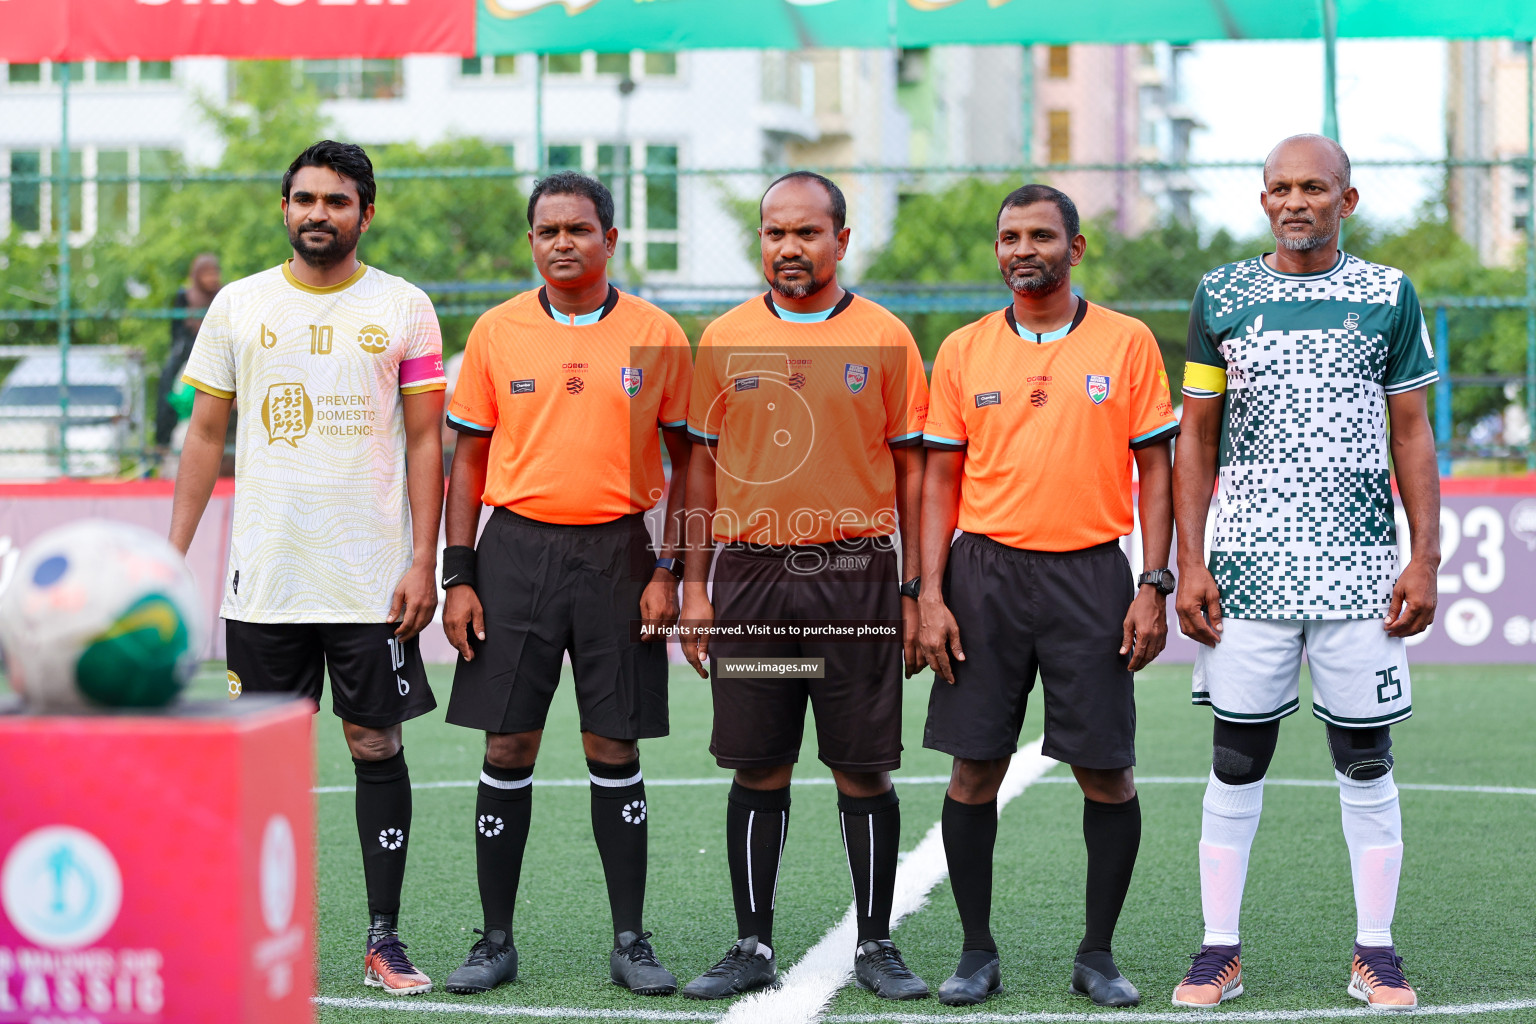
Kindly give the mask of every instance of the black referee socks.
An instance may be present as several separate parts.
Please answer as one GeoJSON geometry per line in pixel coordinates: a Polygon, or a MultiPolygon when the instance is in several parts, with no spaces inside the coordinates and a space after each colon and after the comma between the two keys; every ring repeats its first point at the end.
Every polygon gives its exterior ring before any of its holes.
{"type": "Polygon", "coordinates": [[[838,793],[839,817],[854,890],[859,944],[872,940],[889,939],[891,914],[900,838],[900,820],[899,801],[893,788],[874,797],[858,798],[838,793]]]}
{"type": "Polygon", "coordinates": [[[371,931],[392,931],[398,917],[412,813],[412,797],[407,766],[402,749],[394,755],[379,761],[353,760],[356,778],[355,815],[362,852],[366,891],[371,920],[371,931]]]}
{"type": "MultiPolygon", "coordinates": [[[[982,951],[995,954],[997,947],[990,931],[990,916],[993,880],[993,857],[997,832],[998,812],[996,799],[983,804],[964,804],[946,794],[941,813],[942,835],[953,892],[963,929],[963,951],[982,951]]],[[[962,971],[956,972],[968,977],[969,973],[962,971]]]]}
{"type": "Polygon", "coordinates": [[[476,858],[478,884],[482,905],[486,938],[510,944],[512,937],[512,925],[522,863],[530,825],[533,767],[507,769],[496,767],[486,761],[482,767],[476,802],[476,858]]]}
{"type": "Polygon", "coordinates": [[[760,946],[772,947],[773,912],[780,861],[787,829],[787,821],[790,805],[789,786],[774,790],[753,790],[733,782],[729,793],[727,815],[727,837],[728,857],[739,938],[757,935],[760,946]]]}
{"type": "Polygon", "coordinates": [[[1115,805],[1084,798],[1083,831],[1087,853],[1086,906],[1086,930],[1078,952],[1078,959],[1109,977],[1118,976],[1109,957],[1113,935],[1130,883],[1141,839],[1141,815],[1138,797],[1134,796],[1128,801],[1115,805]]]}
{"type": "Polygon", "coordinates": [[[648,811],[643,780],[638,759],[619,765],[605,764],[588,759],[593,834],[603,863],[615,936],[626,931],[641,934],[647,870],[648,842],[648,811]]]}

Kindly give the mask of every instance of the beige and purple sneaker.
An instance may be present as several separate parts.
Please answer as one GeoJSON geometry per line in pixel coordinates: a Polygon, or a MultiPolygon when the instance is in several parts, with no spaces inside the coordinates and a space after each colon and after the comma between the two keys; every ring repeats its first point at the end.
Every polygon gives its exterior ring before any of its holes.
{"type": "Polygon", "coordinates": [[[1402,959],[1396,955],[1394,946],[1370,947],[1355,944],[1348,994],[1366,1003],[1374,1011],[1411,1011],[1417,1007],[1417,992],[1408,984],[1402,970],[1402,959]]]}
{"type": "Polygon", "coordinates": [[[1192,956],[1192,966],[1172,995],[1172,1006],[1191,1008],[1213,1008],[1244,993],[1240,960],[1240,944],[1226,946],[1202,945],[1197,953],[1192,956]]]}
{"type": "Polygon", "coordinates": [[[406,947],[395,934],[390,933],[369,941],[365,955],[364,985],[379,988],[392,995],[411,995],[429,993],[432,989],[432,980],[416,968],[405,952],[406,947]]]}

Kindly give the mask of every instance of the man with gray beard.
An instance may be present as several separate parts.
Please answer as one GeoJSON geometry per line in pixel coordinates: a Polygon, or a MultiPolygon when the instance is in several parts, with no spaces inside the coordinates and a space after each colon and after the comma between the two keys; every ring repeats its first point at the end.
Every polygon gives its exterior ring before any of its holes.
{"type": "Polygon", "coordinates": [[[1204,935],[1187,974],[1172,994],[1173,1005],[1206,1009],[1243,994],[1239,913],[1269,765],[1282,720],[1299,709],[1299,669],[1304,652],[1311,677],[1313,714],[1324,723],[1337,779],[1358,923],[1346,992],[1377,1010],[1412,1011],[1418,998],[1404,974],[1391,932],[1404,851],[1390,728],[1413,714],[1405,640],[1430,626],[1437,604],[1439,480],[1426,396],[1438,373],[1416,290],[1403,272],[1340,251],[1339,226],[1359,204],[1347,155],[1335,140],[1312,134],[1282,140],[1266,159],[1261,201],[1277,243],[1275,252],[1216,268],[1203,277],[1192,304],[1184,384],[1184,426],[1176,467],[1180,629],[1200,644],[1193,672],[1192,702],[1214,711],[1212,767],[1204,797],[1199,859],[1204,935]],[[1394,469],[1411,536],[1411,562],[1401,569],[1391,480],[1394,469]],[[1214,486],[1218,495],[1208,556],[1204,542],[1214,486]]]}
{"type": "Polygon", "coordinates": [[[1087,247],[1073,200],[1054,188],[1032,183],[1007,195],[998,214],[995,254],[1014,301],[946,338],[935,360],[924,442],[928,452],[922,496],[919,647],[935,674],[923,745],[955,756],[941,819],[947,861],[964,934],[959,965],[937,994],[945,1005],[978,1004],[1001,989],[1000,956],[990,928],[993,851],[997,834],[997,794],[1019,740],[1028,697],[1039,674],[1044,698],[1044,754],[1070,764],[1084,795],[1083,830],[1087,851],[1086,928],[1074,960],[1070,991],[1103,1006],[1135,1005],[1140,993],[1116,968],[1110,943],[1129,885],[1140,841],[1141,817],[1133,778],[1135,719],[1133,676],[1164,648],[1172,520],[1170,443],[1178,431],[1158,344],[1145,324],[1090,303],[1071,290],[1071,272],[1087,247]],[[1118,540],[1132,531],[1132,460],[1139,469],[1143,572],[1135,582],[1118,540]]]}

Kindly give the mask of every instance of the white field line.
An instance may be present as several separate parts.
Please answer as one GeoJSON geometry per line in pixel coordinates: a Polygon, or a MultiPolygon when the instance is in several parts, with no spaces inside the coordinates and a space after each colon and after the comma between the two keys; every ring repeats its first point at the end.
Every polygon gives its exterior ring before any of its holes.
{"type": "MultiPolygon", "coordinates": [[[[1536,796],[1536,788],[1440,784],[1401,783],[1396,788],[1407,791],[1465,793],[1503,795],[1536,796]]],[[[696,787],[729,785],[731,776],[720,777],[645,780],[647,787],[696,787]]],[[[1207,777],[1143,776],[1136,778],[1136,785],[1206,785],[1207,777]]],[[[1289,779],[1266,779],[1266,786],[1314,788],[1337,788],[1335,780],[1289,779]]],[[[477,787],[478,780],[453,780],[429,782],[412,782],[412,790],[467,788],[477,787]]],[[[893,780],[898,787],[906,785],[931,785],[948,783],[949,776],[915,776],[903,777],[898,775],[893,780]]],[[[560,779],[546,780],[535,778],[533,785],[547,787],[589,787],[589,779],[560,779]]],[[[355,786],[315,786],[310,792],[317,794],[353,793],[355,786]]],[[[832,785],[834,780],[829,777],[813,777],[793,780],[793,785],[832,785]]],[[[1069,776],[1040,778],[1037,782],[1044,784],[1075,784],[1075,779],[1069,776]]]]}
{"type": "MultiPolygon", "coordinates": [[[[827,1015],[826,1024],[1045,1024],[1067,1024],[1112,1021],[1128,1024],[1158,1024],[1168,1021],[1276,1022],[1361,1018],[1381,1019],[1381,1014],[1359,1006],[1302,1010],[1248,1011],[1225,1009],[1207,1014],[1189,1011],[1006,1014],[986,1013],[900,1013],[827,1015]]],[[[721,1013],[646,1009],[612,1009],[557,1007],[522,1007],[400,999],[316,997],[311,1001],[319,1007],[361,1010],[389,1010],[531,1020],[592,1019],[626,1021],[720,1022],[721,1013]]],[[[1458,1017],[1536,1009],[1536,999],[1443,1006],[1422,1006],[1407,1017],[1442,1016],[1458,1017]]],[[[775,1024],[805,1024],[782,1019],[775,1024]]]]}
{"type": "MultiPolygon", "coordinates": [[[[1361,1006],[1296,1010],[1248,1011],[1237,1010],[1137,1012],[1114,1010],[1109,1012],[1009,1014],[987,1013],[933,1014],[893,1013],[828,1015],[823,1019],[828,1024],[922,1024],[929,1022],[948,1024],[1070,1024],[1074,1022],[1130,1022],[1134,1024],[1160,1024],[1165,1021],[1206,1022],[1273,1022],[1363,1018],[1380,1020],[1388,1015],[1361,1006]]],[[[1405,1019],[1432,1016],[1456,1017],[1536,1009],[1536,1000],[1513,1000],[1504,1002],[1418,1007],[1415,1011],[1399,1015],[1405,1019]]]]}
{"type": "MultiPolygon", "coordinates": [[[[842,920],[785,973],[780,987],[746,996],[734,1004],[721,1019],[721,1024],[782,1024],[818,1021],[839,989],[846,985],[852,972],[857,934],[854,906],[851,902],[842,920]]],[[[941,822],[935,822],[915,848],[902,859],[897,871],[891,921],[892,928],[925,904],[930,891],[948,875],[943,845],[941,822]]],[[[1058,762],[1041,754],[1042,737],[1020,748],[1014,757],[997,796],[998,812],[1058,762]]]]}
{"type": "Polygon", "coordinates": [[[313,1005],[329,1008],[361,1010],[396,1010],[419,1013],[459,1014],[483,1017],[534,1019],[597,1019],[621,1021],[689,1021],[710,1022],[719,1021],[720,1012],[638,1009],[548,1007],[524,1007],[464,1002],[452,1003],[425,1001],[409,997],[388,1000],[357,997],[330,997],[318,996],[312,998],[313,1005]]]}

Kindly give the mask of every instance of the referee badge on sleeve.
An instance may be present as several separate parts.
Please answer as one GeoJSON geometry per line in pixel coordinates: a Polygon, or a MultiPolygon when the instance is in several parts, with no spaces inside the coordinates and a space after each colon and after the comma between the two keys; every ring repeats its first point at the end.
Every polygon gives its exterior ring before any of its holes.
{"type": "Polygon", "coordinates": [[[631,398],[639,393],[643,385],[643,368],[627,367],[621,367],[621,385],[626,394],[631,398]]]}
{"type": "Polygon", "coordinates": [[[1111,380],[1108,376],[1090,374],[1086,376],[1086,392],[1091,401],[1096,405],[1102,404],[1109,397],[1111,380]]]}

